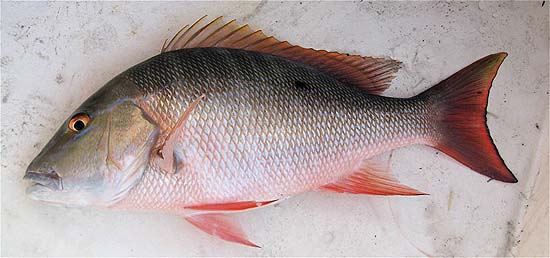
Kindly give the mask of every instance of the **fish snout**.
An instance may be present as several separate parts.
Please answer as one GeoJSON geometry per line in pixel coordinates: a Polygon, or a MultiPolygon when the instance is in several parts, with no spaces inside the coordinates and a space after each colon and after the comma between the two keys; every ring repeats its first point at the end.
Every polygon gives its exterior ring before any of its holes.
{"type": "Polygon", "coordinates": [[[62,179],[59,175],[55,170],[50,170],[44,174],[43,172],[27,170],[23,178],[25,180],[30,180],[33,184],[33,186],[39,186],[46,187],[52,190],[58,191],[63,190],[63,186],[62,179]]]}

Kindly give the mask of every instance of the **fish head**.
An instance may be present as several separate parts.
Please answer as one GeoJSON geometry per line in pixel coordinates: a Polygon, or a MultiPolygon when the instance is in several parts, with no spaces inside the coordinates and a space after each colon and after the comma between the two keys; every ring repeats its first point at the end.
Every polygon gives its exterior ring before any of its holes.
{"type": "Polygon", "coordinates": [[[31,199],[69,206],[108,206],[123,198],[140,180],[143,173],[147,166],[151,151],[155,145],[158,134],[157,126],[149,120],[134,100],[120,91],[113,90],[113,87],[105,87],[91,97],[66,120],[39,154],[29,165],[23,179],[31,180],[32,184],[27,190],[27,194],[31,199]]]}

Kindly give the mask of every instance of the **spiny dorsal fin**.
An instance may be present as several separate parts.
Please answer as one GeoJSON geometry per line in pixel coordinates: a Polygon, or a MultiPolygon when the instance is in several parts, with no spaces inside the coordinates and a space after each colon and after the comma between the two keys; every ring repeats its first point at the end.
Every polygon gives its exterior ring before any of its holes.
{"type": "Polygon", "coordinates": [[[240,25],[235,20],[225,23],[221,16],[209,22],[205,21],[207,16],[203,16],[190,26],[186,25],[169,41],[165,41],[161,53],[185,48],[212,47],[241,49],[275,55],[308,65],[332,76],[341,82],[361,88],[372,94],[380,94],[388,88],[400,66],[400,62],[395,60],[382,58],[365,57],[357,55],[352,55],[300,47],[264,34],[261,30],[254,30],[247,25],[240,25]]]}

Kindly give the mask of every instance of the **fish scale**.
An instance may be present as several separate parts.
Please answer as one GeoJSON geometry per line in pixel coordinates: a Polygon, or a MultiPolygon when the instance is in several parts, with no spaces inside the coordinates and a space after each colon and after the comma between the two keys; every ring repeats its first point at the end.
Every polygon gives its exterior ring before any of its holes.
{"type": "Polygon", "coordinates": [[[145,93],[144,103],[152,118],[164,128],[173,128],[179,117],[200,94],[206,95],[185,122],[185,134],[180,136],[181,142],[177,147],[186,162],[183,171],[177,174],[168,174],[153,166],[144,173],[144,178],[130,193],[120,206],[137,206],[147,209],[179,210],[183,205],[276,199],[297,193],[315,189],[352,173],[360,161],[392,148],[431,139],[436,131],[430,124],[432,117],[427,103],[420,100],[396,99],[370,95],[357,88],[346,85],[308,66],[275,56],[234,49],[198,48],[164,53],[129,70],[126,77],[145,93]],[[305,89],[295,86],[296,82],[305,83],[305,89]]]}

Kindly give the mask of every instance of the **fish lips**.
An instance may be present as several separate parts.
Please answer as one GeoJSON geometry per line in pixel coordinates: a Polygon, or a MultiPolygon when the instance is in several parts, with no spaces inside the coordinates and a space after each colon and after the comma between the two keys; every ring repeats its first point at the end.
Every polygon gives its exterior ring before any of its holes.
{"type": "Polygon", "coordinates": [[[32,171],[27,171],[22,179],[26,180],[30,180],[33,184],[32,186],[27,189],[27,194],[34,192],[37,190],[48,190],[59,191],[63,190],[63,185],[62,178],[58,174],[54,172],[48,173],[43,173],[32,171]]]}

